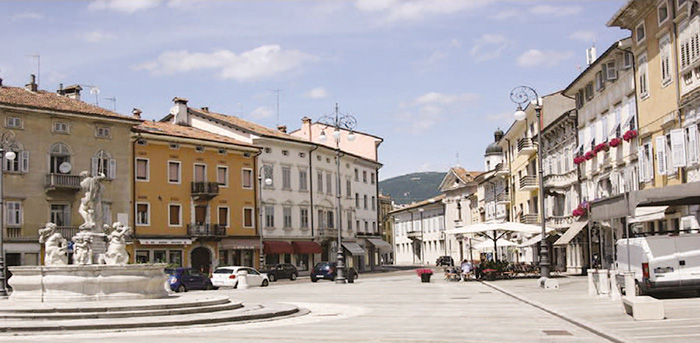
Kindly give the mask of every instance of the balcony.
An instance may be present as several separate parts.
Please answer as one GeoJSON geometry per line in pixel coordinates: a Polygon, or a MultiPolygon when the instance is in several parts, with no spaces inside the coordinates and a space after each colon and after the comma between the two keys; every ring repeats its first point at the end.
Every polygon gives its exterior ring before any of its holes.
{"type": "Polygon", "coordinates": [[[539,214],[537,213],[532,213],[528,214],[521,214],[519,219],[521,223],[526,224],[538,224],[540,223],[539,218],[539,214]]]}
{"type": "Polygon", "coordinates": [[[80,176],[76,175],[58,174],[51,173],[46,175],[45,181],[45,185],[46,191],[62,190],[75,191],[80,190],[80,176]]]}
{"type": "Polygon", "coordinates": [[[510,203],[510,196],[509,192],[505,191],[500,193],[496,196],[496,200],[497,204],[505,204],[510,203]]]}
{"type": "Polygon", "coordinates": [[[62,237],[66,239],[67,240],[72,240],[72,236],[73,238],[79,231],[79,227],[75,226],[57,226],[57,232],[61,233],[62,237]]]}
{"type": "Polygon", "coordinates": [[[191,187],[191,194],[193,198],[199,199],[203,199],[208,200],[213,198],[218,195],[219,191],[219,184],[216,182],[192,182],[191,187]]]}
{"type": "Polygon", "coordinates": [[[538,189],[538,181],[536,176],[532,175],[528,175],[521,177],[519,181],[520,190],[525,191],[535,190],[538,189]]]}
{"type": "Polygon", "coordinates": [[[336,238],[338,234],[338,230],[334,228],[320,228],[318,231],[318,236],[322,238],[336,238]]]}
{"type": "Polygon", "coordinates": [[[21,227],[7,227],[5,233],[4,238],[9,239],[17,239],[22,237],[21,232],[21,227]]]}
{"type": "Polygon", "coordinates": [[[422,235],[421,231],[417,230],[413,230],[415,231],[409,231],[406,233],[408,238],[411,239],[421,239],[422,235]]]}
{"type": "Polygon", "coordinates": [[[500,163],[496,166],[495,171],[495,175],[498,176],[505,176],[509,175],[509,171],[507,167],[504,163],[500,163]]]}
{"type": "Polygon", "coordinates": [[[222,237],[226,235],[226,230],[225,226],[217,224],[187,224],[188,236],[199,237],[222,237]]]}
{"type": "Polygon", "coordinates": [[[573,216],[569,215],[567,216],[550,216],[546,218],[546,220],[547,226],[552,228],[559,229],[565,229],[570,227],[574,220],[573,216]]]}
{"type": "Polygon", "coordinates": [[[525,156],[531,156],[532,154],[537,152],[537,148],[535,144],[533,142],[531,138],[524,138],[519,140],[517,145],[519,154],[525,156]]]}
{"type": "Polygon", "coordinates": [[[576,169],[571,171],[563,174],[551,174],[544,177],[544,188],[567,188],[573,184],[578,181],[576,169]]]}

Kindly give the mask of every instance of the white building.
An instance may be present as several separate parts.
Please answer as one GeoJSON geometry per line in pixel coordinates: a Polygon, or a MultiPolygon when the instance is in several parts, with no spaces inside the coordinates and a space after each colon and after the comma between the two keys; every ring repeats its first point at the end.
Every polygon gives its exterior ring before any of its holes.
{"type": "MultiPolygon", "coordinates": [[[[443,200],[445,211],[445,227],[447,232],[472,224],[472,214],[470,210],[470,201],[469,196],[476,192],[477,186],[475,179],[482,172],[469,172],[461,167],[452,167],[445,176],[440,184],[439,189],[445,196],[443,200]]],[[[468,250],[468,243],[465,239],[470,238],[463,235],[446,235],[446,241],[442,244],[446,244],[445,255],[451,256],[455,262],[464,260],[469,257],[468,250]]],[[[477,222],[479,218],[475,218],[477,222]]]]}
{"type": "Polygon", "coordinates": [[[390,214],[394,219],[394,265],[427,265],[434,264],[438,257],[446,254],[444,241],[445,235],[445,213],[444,194],[436,197],[409,205],[391,212],[390,214]]]}

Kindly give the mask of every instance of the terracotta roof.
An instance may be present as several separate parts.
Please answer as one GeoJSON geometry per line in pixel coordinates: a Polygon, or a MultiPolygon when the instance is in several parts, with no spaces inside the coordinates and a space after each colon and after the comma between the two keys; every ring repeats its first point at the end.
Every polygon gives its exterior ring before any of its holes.
{"type": "Polygon", "coordinates": [[[204,140],[219,143],[233,144],[241,146],[257,148],[256,146],[227,137],[191,127],[163,122],[146,121],[135,127],[134,126],[134,131],[154,134],[204,140]]]}
{"type": "Polygon", "coordinates": [[[396,210],[389,212],[391,214],[422,207],[428,205],[439,203],[444,199],[445,199],[446,195],[444,193],[435,197],[418,202],[410,204],[406,206],[396,210]]]}
{"type": "Polygon", "coordinates": [[[43,91],[32,92],[23,88],[2,86],[0,89],[0,104],[37,109],[43,109],[62,112],[94,115],[118,119],[131,120],[136,122],[141,121],[132,117],[119,114],[97,106],[56,94],[51,92],[43,91]]]}
{"type": "Polygon", "coordinates": [[[188,111],[192,114],[202,117],[206,117],[238,127],[244,130],[253,132],[259,135],[306,143],[309,144],[314,144],[307,140],[296,137],[261,125],[256,123],[245,120],[235,116],[217,113],[208,111],[207,112],[188,107],[188,111]]]}
{"type": "Polygon", "coordinates": [[[466,171],[464,168],[460,167],[453,167],[452,170],[455,174],[456,175],[465,182],[469,182],[474,180],[478,175],[482,174],[482,172],[480,171],[466,171]]]}

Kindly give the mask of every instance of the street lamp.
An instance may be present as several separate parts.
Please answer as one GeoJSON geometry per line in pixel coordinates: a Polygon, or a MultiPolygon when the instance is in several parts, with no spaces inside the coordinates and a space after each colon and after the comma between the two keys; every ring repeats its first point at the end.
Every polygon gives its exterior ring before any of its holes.
{"type": "Polygon", "coordinates": [[[518,121],[525,120],[526,114],[522,108],[532,104],[534,107],[538,123],[537,135],[538,139],[537,145],[538,166],[539,204],[541,227],[541,235],[542,239],[540,243],[540,286],[544,287],[545,282],[550,276],[550,269],[549,254],[546,239],[545,204],[544,198],[543,175],[542,152],[542,120],[541,116],[542,106],[542,102],[537,93],[533,88],[526,86],[519,86],[512,90],[510,96],[511,100],[519,106],[513,116],[518,121]]]}
{"type": "Polygon", "coordinates": [[[13,161],[16,157],[15,134],[11,131],[7,131],[0,135],[0,215],[0,298],[7,297],[7,283],[5,269],[5,254],[3,242],[4,242],[5,220],[5,213],[6,215],[4,200],[4,172],[6,160],[13,161]]]}
{"type": "MultiPolygon", "coordinates": [[[[263,182],[264,172],[270,170],[271,173],[270,166],[262,165],[259,169],[258,177],[259,189],[259,203],[258,207],[259,215],[259,225],[260,247],[260,251],[259,255],[260,259],[260,268],[263,269],[265,260],[264,252],[263,239],[263,214],[262,207],[263,203],[262,196],[263,182]]],[[[271,176],[264,179],[265,186],[271,186],[272,182],[271,176]]]]}
{"type": "MultiPolygon", "coordinates": [[[[337,227],[337,276],[335,280],[336,284],[344,284],[346,280],[344,273],[345,268],[342,244],[342,223],[341,216],[342,212],[341,203],[341,188],[340,165],[341,150],[339,146],[342,134],[340,129],[345,129],[350,131],[346,138],[352,142],[355,138],[353,130],[357,123],[356,119],[352,116],[347,114],[340,114],[337,102],[336,103],[334,115],[330,116],[329,115],[321,117],[317,122],[333,129],[332,134],[336,144],[336,168],[337,166],[336,182],[337,216],[336,215],[337,227]]],[[[323,143],[328,139],[324,128],[320,134],[319,138],[323,143]]]]}

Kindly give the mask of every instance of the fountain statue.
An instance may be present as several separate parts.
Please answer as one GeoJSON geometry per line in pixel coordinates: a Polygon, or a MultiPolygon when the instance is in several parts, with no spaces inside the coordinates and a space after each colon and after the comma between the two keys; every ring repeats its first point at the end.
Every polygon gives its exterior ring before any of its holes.
{"type": "Polygon", "coordinates": [[[92,238],[89,234],[85,234],[82,232],[73,237],[73,263],[77,265],[81,265],[92,264],[92,250],[91,248],[92,238]]]}
{"type": "MultiPolygon", "coordinates": [[[[112,227],[112,232],[107,235],[109,243],[104,259],[107,265],[126,264],[128,261],[128,253],[126,250],[126,238],[131,232],[131,228],[124,225],[119,222],[115,222],[112,227]]],[[[110,226],[105,225],[106,230],[110,226]]]]}
{"type": "Polygon", "coordinates": [[[39,230],[39,243],[44,244],[45,256],[44,260],[46,265],[68,265],[68,260],[67,254],[68,252],[68,243],[66,239],[62,237],[61,233],[57,231],[57,226],[53,223],[47,223],[45,227],[39,230]]]}

